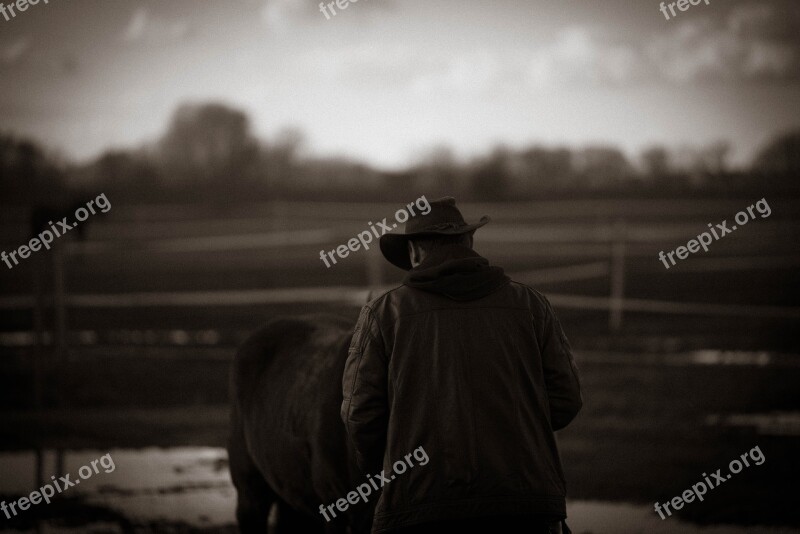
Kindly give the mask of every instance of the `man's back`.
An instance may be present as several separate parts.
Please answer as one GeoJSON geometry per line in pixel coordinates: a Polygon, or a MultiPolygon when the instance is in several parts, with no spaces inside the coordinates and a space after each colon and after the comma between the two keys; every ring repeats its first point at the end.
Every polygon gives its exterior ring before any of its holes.
{"type": "Polygon", "coordinates": [[[375,530],[446,518],[506,514],[542,514],[565,517],[565,484],[552,430],[564,427],[581,407],[577,374],[565,337],[545,297],[525,286],[511,281],[480,299],[461,301],[406,286],[388,292],[366,306],[358,323],[366,325],[358,335],[361,350],[383,355],[385,368],[376,364],[376,371],[386,376],[367,376],[373,366],[361,365],[359,381],[387,380],[384,469],[390,474],[393,462],[421,445],[430,454],[430,462],[404,473],[385,486],[375,517],[375,530]]]}

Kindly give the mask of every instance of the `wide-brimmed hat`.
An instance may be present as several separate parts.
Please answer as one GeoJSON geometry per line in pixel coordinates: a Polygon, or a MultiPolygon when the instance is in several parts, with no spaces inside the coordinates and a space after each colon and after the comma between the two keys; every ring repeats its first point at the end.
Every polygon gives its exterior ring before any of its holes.
{"type": "Polygon", "coordinates": [[[381,236],[380,241],[380,249],[385,258],[391,263],[405,270],[410,270],[412,266],[410,260],[407,244],[411,238],[426,235],[457,235],[473,232],[490,221],[489,216],[483,216],[478,223],[470,224],[466,223],[461,213],[455,204],[455,199],[450,196],[428,202],[431,208],[427,214],[417,214],[408,219],[402,233],[392,233],[381,236]]]}

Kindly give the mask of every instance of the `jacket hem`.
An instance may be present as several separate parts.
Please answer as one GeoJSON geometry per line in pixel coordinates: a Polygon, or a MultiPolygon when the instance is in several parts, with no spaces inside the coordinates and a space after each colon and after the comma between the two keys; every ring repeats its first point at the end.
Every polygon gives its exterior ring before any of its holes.
{"type": "Polygon", "coordinates": [[[555,496],[551,497],[532,496],[528,497],[502,497],[465,499],[449,502],[442,502],[418,505],[401,510],[376,514],[374,519],[372,533],[388,533],[395,529],[413,525],[419,523],[434,521],[460,519],[490,515],[519,515],[530,514],[555,516],[561,519],[566,519],[566,505],[564,497],[555,496]]]}

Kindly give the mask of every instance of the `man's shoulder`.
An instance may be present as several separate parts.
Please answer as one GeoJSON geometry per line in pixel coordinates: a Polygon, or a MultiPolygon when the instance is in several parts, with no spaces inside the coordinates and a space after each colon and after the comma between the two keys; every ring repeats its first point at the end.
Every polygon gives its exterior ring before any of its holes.
{"type": "Polygon", "coordinates": [[[526,284],[516,281],[512,279],[508,285],[513,290],[520,294],[528,297],[537,305],[546,307],[549,303],[548,299],[543,294],[532,287],[526,284]]]}
{"type": "Polygon", "coordinates": [[[410,307],[413,308],[420,304],[420,299],[428,296],[425,292],[413,289],[405,285],[401,285],[394,287],[381,289],[379,293],[376,291],[377,296],[372,297],[372,291],[368,297],[368,302],[364,305],[377,316],[395,315],[410,307]]]}
{"type": "Polygon", "coordinates": [[[371,309],[376,309],[393,298],[397,298],[403,289],[409,289],[405,286],[400,284],[400,286],[388,288],[384,287],[370,290],[367,296],[367,301],[365,306],[371,309]]]}

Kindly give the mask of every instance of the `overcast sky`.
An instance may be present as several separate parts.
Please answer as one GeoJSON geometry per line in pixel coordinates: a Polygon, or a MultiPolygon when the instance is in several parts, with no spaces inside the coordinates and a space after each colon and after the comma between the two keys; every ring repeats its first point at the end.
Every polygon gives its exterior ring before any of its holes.
{"type": "Polygon", "coordinates": [[[63,0],[42,1],[9,21],[0,18],[0,130],[31,136],[75,159],[90,158],[109,148],[137,147],[160,136],[179,102],[220,100],[248,111],[256,134],[267,139],[286,126],[303,129],[314,154],[352,156],[386,168],[404,165],[436,145],[450,145],[461,155],[484,153],[496,142],[517,146],[531,142],[577,146],[593,143],[616,144],[632,155],[651,142],[673,146],[730,140],[740,162],[776,133],[800,125],[800,8],[792,1],[709,0],[667,21],[654,0],[361,0],[328,20],[312,0],[63,0]]]}

